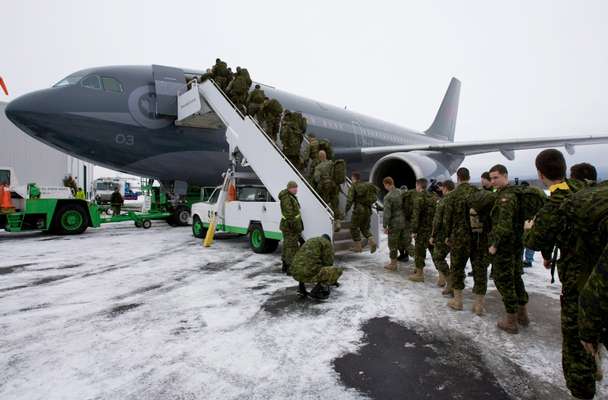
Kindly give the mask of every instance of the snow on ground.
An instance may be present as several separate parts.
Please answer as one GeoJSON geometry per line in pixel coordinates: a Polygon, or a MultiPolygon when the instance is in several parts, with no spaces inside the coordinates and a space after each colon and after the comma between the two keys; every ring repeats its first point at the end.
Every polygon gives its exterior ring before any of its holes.
{"type": "MultiPolygon", "coordinates": [[[[382,267],[388,255],[385,237],[377,254],[338,255],[337,264],[346,268],[341,287],[333,290],[329,301],[319,303],[297,299],[294,280],[281,274],[278,254],[263,255],[251,253],[245,238],[217,239],[212,248],[204,248],[191,235],[190,228],[170,228],[159,222],[146,232],[126,223],[107,225],[75,237],[61,237],[38,234],[0,234],[0,382],[0,399],[279,399],[294,398],[355,399],[367,396],[343,384],[331,361],[359,349],[365,339],[360,327],[372,318],[386,316],[403,325],[438,335],[461,334],[480,350],[502,386],[516,398],[518,391],[508,391],[514,364],[530,378],[538,398],[568,398],[561,370],[559,319],[559,284],[549,285],[549,275],[539,262],[526,271],[525,281],[530,292],[532,325],[516,337],[497,331],[495,321],[504,310],[491,283],[486,317],[480,318],[471,313],[472,296],[468,288],[464,312],[450,312],[434,284],[435,272],[427,258],[426,283],[417,285],[406,280],[407,267],[402,265],[398,273],[385,272],[382,267]]],[[[608,393],[605,383],[600,393],[608,393]]]]}

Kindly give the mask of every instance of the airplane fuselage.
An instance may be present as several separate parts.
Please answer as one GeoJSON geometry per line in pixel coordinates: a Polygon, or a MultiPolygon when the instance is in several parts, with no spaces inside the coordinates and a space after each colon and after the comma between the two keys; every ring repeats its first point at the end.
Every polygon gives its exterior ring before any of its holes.
{"type": "MultiPolygon", "coordinates": [[[[225,137],[225,129],[205,129],[176,126],[174,117],[159,116],[155,111],[156,94],[152,66],[116,66],[96,68],[77,72],[53,87],[22,96],[9,103],[6,112],[9,118],[24,131],[35,138],[64,152],[105,167],[136,175],[150,177],[165,181],[177,180],[202,185],[216,185],[220,179],[220,174],[229,166],[228,147],[225,137]]],[[[285,109],[301,112],[307,119],[309,132],[330,141],[337,156],[346,160],[350,170],[359,170],[365,178],[379,157],[362,158],[359,148],[364,147],[434,143],[442,141],[423,134],[343,109],[304,98],[263,85],[266,96],[279,100],[285,109]]],[[[440,163],[439,174],[453,173],[463,159],[455,154],[430,154],[440,163]]]]}

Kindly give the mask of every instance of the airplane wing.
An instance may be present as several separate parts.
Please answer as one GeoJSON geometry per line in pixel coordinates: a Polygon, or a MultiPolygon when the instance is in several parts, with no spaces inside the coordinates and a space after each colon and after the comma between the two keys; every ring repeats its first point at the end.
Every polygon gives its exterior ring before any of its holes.
{"type": "Polygon", "coordinates": [[[566,150],[569,154],[574,154],[574,146],[579,145],[602,144],[608,143],[608,135],[590,135],[587,136],[547,137],[543,138],[513,139],[490,141],[450,142],[443,142],[412,145],[400,145],[373,147],[365,147],[361,148],[361,155],[380,155],[398,152],[421,151],[434,151],[447,152],[465,155],[472,155],[493,152],[499,152],[509,160],[514,160],[514,151],[518,150],[539,148],[558,147],[564,146],[566,150]]]}

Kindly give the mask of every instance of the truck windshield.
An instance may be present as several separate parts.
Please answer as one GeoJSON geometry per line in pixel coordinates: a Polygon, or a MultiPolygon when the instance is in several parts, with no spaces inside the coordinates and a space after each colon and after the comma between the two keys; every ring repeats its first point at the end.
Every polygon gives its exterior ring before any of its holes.
{"type": "Polygon", "coordinates": [[[96,185],[96,190],[101,191],[105,190],[106,191],[113,191],[114,189],[115,188],[120,186],[116,183],[112,182],[98,182],[96,185]]]}
{"type": "Polygon", "coordinates": [[[10,185],[10,178],[11,178],[10,174],[10,170],[0,170],[0,185],[4,184],[5,185],[10,185]]]}
{"type": "Polygon", "coordinates": [[[213,204],[217,203],[221,189],[219,188],[217,189],[216,189],[207,201],[208,203],[213,204]]]}

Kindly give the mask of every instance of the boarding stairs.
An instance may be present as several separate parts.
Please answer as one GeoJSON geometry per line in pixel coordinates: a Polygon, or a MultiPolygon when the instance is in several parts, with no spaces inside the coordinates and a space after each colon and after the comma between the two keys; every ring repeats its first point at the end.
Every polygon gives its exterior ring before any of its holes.
{"type": "MultiPolygon", "coordinates": [[[[302,235],[305,240],[326,234],[331,238],[338,251],[352,246],[347,221],[339,232],[334,232],[334,216],[330,206],[326,204],[306,179],[282,152],[275,142],[268,136],[255,119],[240,112],[221,89],[211,79],[199,84],[194,79],[188,89],[178,95],[178,109],[176,125],[205,128],[218,117],[226,128],[226,138],[229,145],[230,158],[236,168],[237,163],[250,167],[275,200],[278,200],[278,195],[286,186],[287,182],[292,181],[298,183],[298,192],[297,196],[301,206],[301,215],[304,226],[302,235]]],[[[347,193],[348,185],[344,184],[341,202],[342,210],[346,200],[343,193],[347,193]]],[[[377,225],[377,213],[372,223],[377,225]]]]}

